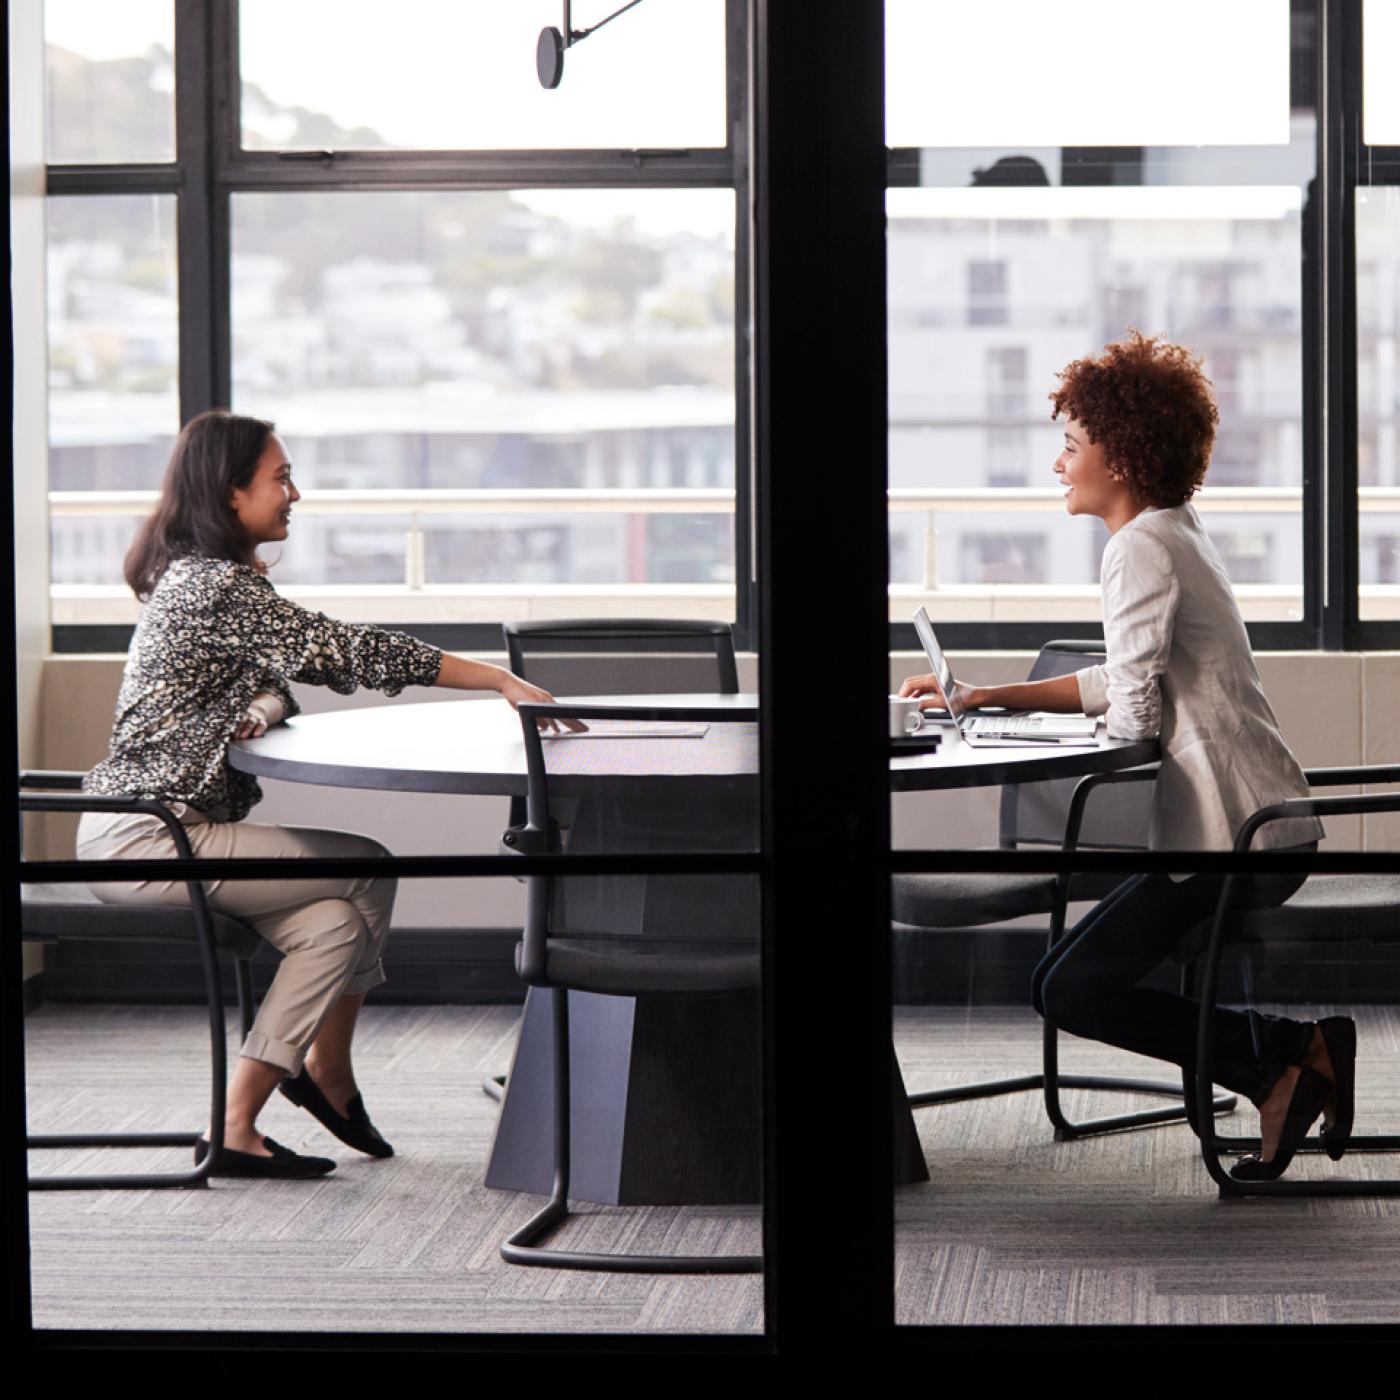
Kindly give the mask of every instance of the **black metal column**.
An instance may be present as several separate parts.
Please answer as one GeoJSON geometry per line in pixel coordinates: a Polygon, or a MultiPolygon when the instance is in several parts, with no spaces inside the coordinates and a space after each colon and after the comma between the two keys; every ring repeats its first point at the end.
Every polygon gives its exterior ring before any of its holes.
{"type": "Polygon", "coordinates": [[[890,1083],[887,696],[886,379],[883,88],[883,7],[794,0],[756,0],[756,124],[754,145],[758,527],[764,812],[767,1051],[765,1240],[768,1320],[782,1350],[829,1349],[833,1336],[852,1333],[873,1339],[893,1324],[893,1215],[890,1083]],[[842,1055],[826,1053],[837,1014],[842,1024],[842,1055]],[[799,716],[821,709],[820,739],[799,716]]]}

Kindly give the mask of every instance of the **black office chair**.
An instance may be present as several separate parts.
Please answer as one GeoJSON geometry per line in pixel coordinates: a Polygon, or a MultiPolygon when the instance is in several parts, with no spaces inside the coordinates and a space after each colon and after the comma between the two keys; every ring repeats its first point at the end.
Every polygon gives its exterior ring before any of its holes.
{"type": "MultiPolygon", "coordinates": [[[[27,1184],[33,1190],[146,1189],[205,1185],[222,1142],[227,1080],[227,1053],[219,949],[234,957],[241,1027],[245,1037],[252,1025],[254,1003],[250,963],[263,941],[253,928],[239,920],[210,910],[200,880],[188,880],[190,907],[101,903],[83,885],[22,883],[22,938],[49,945],[61,941],[188,942],[193,938],[199,947],[209,1019],[211,1066],[210,1117],[211,1151],[197,1167],[177,1172],[30,1176],[27,1184]]],[[[195,860],[182,824],[162,803],[135,798],[103,796],[81,792],[82,772],[32,771],[20,773],[20,813],[97,811],[147,813],[159,817],[169,829],[180,860],[195,860]]],[[[191,1147],[203,1134],[196,1132],[30,1134],[25,1140],[29,1149],[80,1147],[191,1147]]],[[[119,878],[119,862],[113,860],[110,878],[119,878]]]]}
{"type": "MultiPolygon", "coordinates": [[[[892,915],[897,923],[928,931],[985,926],[1028,915],[1049,915],[1047,949],[1063,937],[1068,902],[1103,899],[1124,877],[1081,872],[1068,879],[1049,874],[1016,875],[951,873],[899,875],[892,882],[892,915]]],[[[910,1105],[920,1107],[1041,1089],[1056,1141],[1186,1119],[1191,1109],[1178,1083],[1059,1073],[1057,1030],[1048,1021],[1043,1028],[1042,1067],[1039,1073],[909,1094],[910,1105]],[[1075,1123],[1065,1113],[1058,1094],[1065,1088],[1166,1095],[1180,1101],[1171,1107],[1116,1115],[1075,1123]]],[[[1095,779],[1068,779],[1004,786],[1001,799],[999,845],[1003,850],[1032,845],[1107,850],[1145,850],[1152,788],[1150,782],[1101,787],[1095,779]]],[[[1045,643],[1027,678],[1031,682],[1068,674],[1092,665],[1105,655],[1104,642],[1062,640],[1045,643]]],[[[1237,1100],[1224,1094],[1213,1101],[1216,1113],[1231,1112],[1237,1100]]],[[[1156,777],[1154,764],[1138,776],[1156,777]]]]}
{"type": "MultiPolygon", "coordinates": [[[[517,1264],[623,1272],[732,1273],[761,1271],[760,1256],[605,1255],[545,1248],[541,1243],[567,1218],[571,1155],[568,992],[667,998],[754,994],[759,984],[759,892],[757,876],[665,876],[530,876],[526,925],[516,955],[517,971],[529,986],[548,990],[553,1022],[553,1188],[549,1204],[501,1246],[502,1258],[517,1264]]],[[[569,815],[570,845],[612,852],[750,852],[758,849],[757,716],[752,712],[591,707],[569,703],[560,707],[520,705],[529,776],[528,819],[520,850],[560,850],[561,810],[569,815]],[[624,738],[564,739],[540,735],[537,718],[573,714],[592,724],[619,721],[702,721],[708,726],[701,763],[718,754],[715,776],[703,777],[703,766],[684,777],[640,776],[633,782],[618,782],[619,763],[627,771],[624,738]],[[589,784],[590,773],[608,774],[607,784],[589,784]]],[[[676,738],[654,743],[694,744],[698,741],[676,738]]],[[[755,1114],[752,1150],[757,1152],[758,1124],[755,1114]]]]}
{"type": "MultiPolygon", "coordinates": [[[[1312,875],[1290,899],[1276,908],[1237,913],[1238,878],[1226,880],[1204,951],[1196,1079],[1187,1086],[1198,1106],[1208,1091],[1213,1047],[1211,1016],[1218,992],[1220,959],[1226,946],[1308,944],[1332,947],[1339,943],[1400,944],[1400,874],[1312,875]]],[[[1231,1178],[1219,1158],[1222,1152],[1258,1152],[1259,1139],[1198,1133],[1206,1169],[1216,1182],[1222,1199],[1249,1196],[1400,1196],[1400,1180],[1341,1178],[1310,1182],[1285,1176],[1275,1181],[1243,1182],[1231,1178]]],[[[1247,852],[1258,829],[1272,822],[1300,816],[1359,815],[1400,811],[1400,793],[1298,798],[1258,810],[1241,827],[1233,849],[1247,852]]],[[[1400,764],[1307,770],[1306,779],[1313,788],[1400,783],[1400,764]]],[[[1400,1151],[1400,1135],[1352,1135],[1347,1151],[1400,1151]]],[[[1322,1150],[1319,1137],[1306,1140],[1302,1150],[1322,1150]]]]}
{"type": "MultiPolygon", "coordinates": [[[[738,694],[740,683],[730,622],[658,619],[554,619],[503,623],[503,634],[512,672],[554,694],[634,695],[668,692],[738,694]]],[[[507,827],[500,840],[503,853],[515,851],[527,817],[524,797],[511,797],[507,827]]],[[[499,1101],[504,1091],[506,1075],[489,1075],[480,1086],[487,1096],[499,1101]]]]}
{"type": "Polygon", "coordinates": [[[655,619],[562,619],[502,624],[511,671],[553,693],[615,695],[668,692],[736,694],[739,686],[731,624],[726,622],[655,619]]]}

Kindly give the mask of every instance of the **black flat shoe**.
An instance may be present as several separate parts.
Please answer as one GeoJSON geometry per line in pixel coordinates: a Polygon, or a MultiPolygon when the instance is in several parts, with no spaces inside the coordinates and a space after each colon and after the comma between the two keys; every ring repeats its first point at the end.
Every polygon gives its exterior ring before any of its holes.
{"type": "Polygon", "coordinates": [[[1317,1026],[1323,1037],[1334,1075],[1335,1118],[1330,1128],[1324,1124],[1318,1131],[1328,1157],[1334,1161],[1341,1160],[1349,1142],[1354,1119],[1355,1064],[1357,1044],[1355,1021],[1347,1017],[1333,1017],[1318,1021],[1317,1026]]]}
{"type": "Polygon", "coordinates": [[[341,1141],[359,1151],[377,1158],[387,1158],[394,1155],[394,1150],[373,1125],[365,1109],[362,1095],[358,1093],[347,1104],[348,1116],[343,1116],[331,1105],[304,1067],[296,1077],[284,1077],[279,1084],[281,1093],[294,1104],[307,1110],[341,1141]]]}
{"type": "Polygon", "coordinates": [[[1270,1181],[1278,1179],[1285,1171],[1312,1124],[1320,1115],[1333,1090],[1333,1085],[1325,1076],[1308,1067],[1302,1067],[1290,1101],[1274,1157],[1265,1163],[1256,1154],[1243,1158],[1232,1167],[1230,1174],[1233,1179],[1241,1181],[1270,1181]]]}
{"type": "MultiPolygon", "coordinates": [[[[300,1155],[265,1136],[262,1143],[272,1155],[268,1157],[221,1147],[210,1172],[210,1176],[232,1178],[312,1179],[324,1176],[335,1170],[336,1162],[330,1159],[300,1155]]],[[[200,1165],[209,1153],[210,1145],[207,1139],[200,1137],[195,1141],[194,1160],[196,1166],[200,1165]]]]}

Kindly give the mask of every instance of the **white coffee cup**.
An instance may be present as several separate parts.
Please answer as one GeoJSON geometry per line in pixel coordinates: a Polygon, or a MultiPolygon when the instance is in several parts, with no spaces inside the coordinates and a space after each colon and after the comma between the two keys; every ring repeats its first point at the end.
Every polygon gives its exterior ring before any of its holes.
{"type": "Polygon", "coordinates": [[[889,735],[893,738],[907,737],[919,731],[923,724],[923,718],[918,697],[902,698],[891,696],[889,700],[889,735]]]}

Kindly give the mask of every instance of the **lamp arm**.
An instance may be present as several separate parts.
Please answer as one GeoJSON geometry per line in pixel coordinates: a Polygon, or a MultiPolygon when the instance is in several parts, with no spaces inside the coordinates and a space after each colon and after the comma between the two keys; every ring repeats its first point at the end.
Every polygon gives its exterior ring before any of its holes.
{"type": "Polygon", "coordinates": [[[620,8],[587,29],[576,31],[571,28],[571,0],[564,0],[564,32],[567,37],[567,44],[571,45],[590,35],[637,4],[642,0],[631,0],[620,8]]]}

